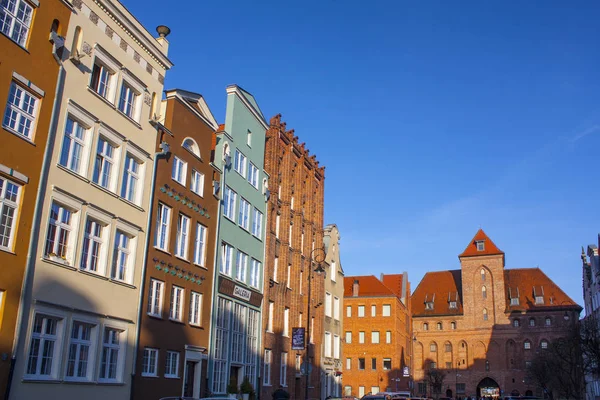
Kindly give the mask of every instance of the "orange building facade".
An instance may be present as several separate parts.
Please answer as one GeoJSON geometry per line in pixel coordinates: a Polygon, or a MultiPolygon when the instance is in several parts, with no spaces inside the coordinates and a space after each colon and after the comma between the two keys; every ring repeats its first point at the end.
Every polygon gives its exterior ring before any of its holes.
{"type": "Polygon", "coordinates": [[[430,272],[426,274],[412,296],[413,323],[415,337],[414,344],[415,392],[419,396],[438,397],[488,396],[495,398],[511,395],[530,395],[543,396],[542,390],[536,387],[527,377],[527,368],[535,353],[545,348],[553,340],[566,335],[579,318],[581,307],[572,300],[547,276],[539,268],[523,269],[505,269],[505,255],[480,228],[459,259],[461,268],[457,270],[430,272]],[[441,386],[431,384],[431,370],[441,370],[445,376],[441,386]]]}
{"type": "Polygon", "coordinates": [[[410,285],[407,274],[382,275],[379,280],[374,276],[344,277],[344,307],[343,388],[345,396],[361,397],[366,394],[387,391],[410,391],[412,386],[412,365],[411,342],[412,334],[410,306],[410,285]]]}
{"type": "Polygon", "coordinates": [[[0,131],[0,142],[3,150],[0,154],[0,267],[0,348],[0,397],[4,397],[14,357],[14,339],[23,282],[35,218],[34,214],[43,161],[47,146],[49,131],[60,107],[55,104],[57,84],[64,55],[63,28],[68,26],[72,8],[64,1],[52,0],[41,2],[34,0],[17,0],[0,4],[2,16],[0,23],[0,96],[2,114],[2,127],[0,131]]]}

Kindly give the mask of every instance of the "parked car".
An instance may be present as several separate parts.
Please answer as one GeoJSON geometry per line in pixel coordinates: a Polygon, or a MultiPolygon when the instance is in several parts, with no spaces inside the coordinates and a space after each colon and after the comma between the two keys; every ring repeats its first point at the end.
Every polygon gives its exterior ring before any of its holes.
{"type": "Polygon", "coordinates": [[[228,398],[226,397],[217,397],[197,398],[192,397],[176,396],[172,396],[168,397],[164,397],[158,400],[223,400],[228,398]]]}
{"type": "Polygon", "coordinates": [[[367,395],[362,397],[361,400],[391,400],[391,396],[386,394],[370,394],[372,395],[367,395]]]}

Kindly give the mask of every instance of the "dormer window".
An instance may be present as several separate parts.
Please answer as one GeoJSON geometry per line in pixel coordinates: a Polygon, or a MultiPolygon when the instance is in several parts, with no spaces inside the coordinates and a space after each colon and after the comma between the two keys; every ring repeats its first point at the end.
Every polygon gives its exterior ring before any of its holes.
{"type": "Polygon", "coordinates": [[[449,304],[449,308],[451,309],[455,309],[459,308],[457,306],[457,302],[455,301],[450,301],[449,304]]]}
{"type": "Polygon", "coordinates": [[[448,299],[449,309],[457,309],[458,307],[458,292],[449,292],[448,297],[448,299]]]}
{"type": "Polygon", "coordinates": [[[533,288],[533,292],[535,300],[535,304],[544,304],[544,295],[543,286],[534,286],[533,288]]]}
{"type": "Polygon", "coordinates": [[[477,251],[484,251],[485,249],[485,242],[482,240],[474,242],[476,243],[477,251]]]}
{"type": "Polygon", "coordinates": [[[432,310],[434,309],[434,305],[433,301],[429,301],[431,302],[425,302],[425,309],[428,310],[432,310]]]}
{"type": "Polygon", "coordinates": [[[519,304],[519,293],[518,288],[515,289],[509,288],[509,292],[510,304],[512,306],[518,306],[519,304]]]}

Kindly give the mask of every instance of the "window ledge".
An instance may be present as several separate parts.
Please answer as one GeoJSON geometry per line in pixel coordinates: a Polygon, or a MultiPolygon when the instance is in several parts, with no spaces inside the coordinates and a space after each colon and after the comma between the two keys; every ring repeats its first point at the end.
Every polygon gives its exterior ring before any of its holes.
{"type": "Polygon", "coordinates": [[[185,183],[182,183],[178,181],[172,177],[171,176],[172,181],[176,183],[181,186],[187,190],[188,189],[185,183]]]}
{"type": "Polygon", "coordinates": [[[157,375],[142,374],[141,376],[145,378],[159,378],[159,376],[157,375]]]}
{"type": "Polygon", "coordinates": [[[109,278],[100,274],[100,273],[88,271],[89,270],[78,269],[79,272],[85,275],[91,276],[96,278],[108,281],[109,279],[109,278]]]}
{"type": "Polygon", "coordinates": [[[160,315],[153,314],[147,313],[146,314],[147,316],[154,319],[160,320],[164,320],[162,316],[160,315]]]}
{"type": "Polygon", "coordinates": [[[100,380],[96,383],[99,385],[108,386],[125,386],[125,383],[117,381],[104,381],[100,380]]]}
{"type": "Polygon", "coordinates": [[[159,248],[160,247],[153,246],[154,249],[162,253],[166,254],[170,256],[172,256],[172,255],[168,250],[159,248]]]}
{"type": "Polygon", "coordinates": [[[202,325],[189,323],[190,327],[203,330],[205,329],[202,325]]]}
{"type": "Polygon", "coordinates": [[[74,176],[75,177],[84,181],[85,182],[90,183],[90,180],[88,179],[84,176],[64,166],[59,163],[56,164],[57,168],[58,168],[69,174],[74,176]]]}
{"type": "Polygon", "coordinates": [[[8,127],[3,124],[2,127],[4,130],[16,136],[31,145],[36,146],[36,143],[35,143],[30,139],[17,132],[12,129],[8,127]]]}
{"type": "Polygon", "coordinates": [[[66,376],[63,382],[63,383],[68,384],[87,385],[94,385],[97,383],[96,382],[88,380],[72,378],[67,378],[66,376]]]}
{"type": "Polygon", "coordinates": [[[191,261],[183,257],[176,255],[175,254],[175,258],[176,258],[181,261],[189,264],[191,263],[191,261]]]}
{"type": "Polygon", "coordinates": [[[111,190],[100,185],[92,181],[90,181],[90,184],[94,187],[112,196],[113,197],[119,197],[116,193],[111,190]]]}
{"type": "Polygon", "coordinates": [[[179,320],[171,318],[169,318],[169,321],[177,324],[185,325],[185,322],[183,320],[179,320]]]}
{"type": "Polygon", "coordinates": [[[47,378],[47,379],[40,377],[23,377],[22,382],[29,383],[40,383],[49,384],[47,383],[59,384],[63,382],[63,381],[58,379],[52,378],[47,378]]]}
{"type": "Polygon", "coordinates": [[[193,265],[202,269],[208,271],[208,268],[206,266],[198,264],[194,262],[193,265]]]}
{"type": "Polygon", "coordinates": [[[13,251],[7,248],[0,247],[0,252],[8,253],[11,254],[15,255],[17,254],[13,251]]]}
{"type": "Polygon", "coordinates": [[[181,377],[177,376],[164,375],[164,378],[167,379],[181,379],[179,378],[181,377]]]}
{"type": "Polygon", "coordinates": [[[122,197],[118,195],[116,197],[118,198],[125,203],[140,211],[145,212],[146,210],[142,207],[122,197]]]}
{"type": "Polygon", "coordinates": [[[64,262],[58,261],[52,258],[46,256],[42,256],[42,260],[51,264],[52,264],[68,269],[75,271],[77,268],[71,265],[66,263],[66,261],[64,262]]]}
{"type": "Polygon", "coordinates": [[[110,107],[110,108],[115,109],[115,105],[112,102],[96,92],[94,89],[88,86],[87,87],[88,91],[91,93],[103,102],[110,107]]]}
{"type": "Polygon", "coordinates": [[[126,119],[136,126],[138,129],[142,129],[142,127],[139,122],[138,122],[131,117],[127,115],[119,109],[116,106],[116,109],[118,112],[120,114],[126,119]]]}
{"type": "Polygon", "coordinates": [[[125,282],[121,281],[116,279],[110,278],[110,281],[115,284],[132,289],[136,289],[137,288],[135,285],[125,282]]]}

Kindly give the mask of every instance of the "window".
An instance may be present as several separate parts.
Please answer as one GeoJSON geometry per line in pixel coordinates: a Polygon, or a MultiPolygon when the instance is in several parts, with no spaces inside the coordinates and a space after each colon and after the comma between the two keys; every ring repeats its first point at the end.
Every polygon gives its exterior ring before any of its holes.
{"type": "Polygon", "coordinates": [[[433,352],[437,352],[437,344],[434,342],[430,344],[430,351],[433,352]]]}
{"type": "MultiPolygon", "coordinates": [[[[11,85],[3,121],[3,127],[28,139],[32,140],[37,114],[39,99],[16,83],[12,81],[11,85]]],[[[0,9],[7,3],[1,2],[0,9]]],[[[0,29],[2,29],[2,22],[0,19],[0,29]]],[[[22,0],[19,2],[24,3],[22,0]]]]}
{"type": "Polygon", "coordinates": [[[371,389],[371,393],[379,393],[380,391],[380,390],[379,386],[372,386],[371,389]]]}
{"type": "Polygon", "coordinates": [[[149,287],[148,304],[147,314],[157,317],[162,317],[162,302],[164,287],[164,282],[155,279],[151,279],[149,287]]]}
{"type": "Polygon", "coordinates": [[[129,85],[127,83],[123,82],[121,86],[121,91],[118,105],[118,109],[124,114],[130,118],[138,120],[135,113],[140,94],[136,91],[129,85]]]}
{"type": "Polygon", "coordinates": [[[87,139],[87,130],[77,121],[69,117],[66,122],[64,136],[59,163],[61,165],[69,169],[78,174],[83,175],[85,174],[86,160],[85,150],[87,139]]]}
{"type": "Polygon", "coordinates": [[[547,349],[548,347],[548,341],[544,339],[540,343],[541,348],[543,349],[547,349]]]}
{"type": "Polygon", "coordinates": [[[280,376],[280,385],[286,387],[287,385],[287,359],[288,353],[286,352],[282,352],[281,355],[280,376]]]}
{"type": "Polygon", "coordinates": [[[450,343],[446,343],[445,346],[445,352],[452,352],[452,345],[450,343]]]}
{"type": "Polygon", "coordinates": [[[102,250],[103,244],[103,234],[104,226],[94,219],[88,218],[86,222],[85,233],[83,242],[82,255],[80,265],[80,269],[90,272],[99,273],[103,273],[104,271],[102,258],[103,258],[102,250]]]}
{"type": "Polygon", "coordinates": [[[277,239],[279,239],[279,235],[280,221],[280,216],[278,213],[276,216],[275,223],[276,221],[275,228],[275,234],[277,239]]]}
{"type": "Polygon", "coordinates": [[[59,337],[58,328],[60,321],[58,318],[37,314],[35,317],[32,332],[29,353],[27,363],[26,374],[32,377],[39,377],[48,378],[58,375],[56,370],[58,360],[56,356],[60,347],[58,343],[59,337]]]}
{"type": "Polygon", "coordinates": [[[371,343],[375,344],[379,344],[380,338],[380,332],[376,331],[372,331],[371,338],[371,343]]]}
{"type": "Polygon", "coordinates": [[[371,316],[374,317],[376,316],[376,305],[372,305],[371,308],[371,316]]]}
{"type": "Polygon", "coordinates": [[[293,226],[291,223],[289,226],[289,247],[292,247],[293,239],[293,226]]]}
{"type": "Polygon", "coordinates": [[[115,151],[115,146],[113,145],[105,139],[101,137],[98,142],[95,165],[92,180],[95,183],[107,189],[111,190],[112,184],[112,171],[115,160],[114,161],[115,151]]]}
{"type": "Polygon", "coordinates": [[[510,299],[510,305],[519,305],[519,298],[517,297],[515,297],[510,299]]]}
{"type": "Polygon", "coordinates": [[[142,368],[142,376],[158,376],[157,366],[158,364],[158,349],[150,348],[145,348],[144,350],[142,368]]]}
{"type": "Polygon", "coordinates": [[[220,272],[229,276],[231,276],[232,272],[233,256],[233,247],[226,243],[222,243],[222,258],[220,268],[220,272]]]}
{"type": "Polygon", "coordinates": [[[250,203],[243,198],[242,197],[240,201],[239,214],[238,223],[243,229],[248,230],[249,230],[250,207],[250,203]]]}
{"type": "Polygon", "coordinates": [[[551,326],[552,324],[551,318],[550,317],[546,317],[545,320],[545,326],[551,326]]]}
{"type": "MultiPolygon", "coordinates": [[[[371,368],[372,370],[376,370],[377,368],[377,360],[376,358],[372,358],[371,368]]],[[[373,392],[376,393],[378,392],[373,392]]]]}
{"type": "Polygon", "coordinates": [[[346,331],[345,334],[345,343],[348,344],[352,343],[352,332],[350,331],[346,331]]]}
{"type": "MultiPolygon", "coordinates": [[[[484,268],[483,267],[480,271],[481,278],[481,282],[485,282],[486,278],[486,273],[484,268]]],[[[483,243],[482,241],[481,243],[483,243]]]]}
{"type": "Polygon", "coordinates": [[[182,214],[179,214],[177,230],[176,238],[176,242],[175,255],[181,258],[187,259],[188,248],[189,238],[189,232],[190,218],[182,214]]]}
{"type": "Polygon", "coordinates": [[[364,317],[365,315],[365,306],[363,305],[359,305],[358,308],[358,317],[364,317]]]}
{"type": "Polygon", "coordinates": [[[485,249],[485,242],[483,241],[476,241],[477,251],[484,251],[485,249]]]}
{"type": "Polygon", "coordinates": [[[178,373],[179,361],[180,352],[167,351],[166,359],[165,372],[164,376],[170,378],[177,378],[179,377],[178,373]]]}
{"type": "Polygon", "coordinates": [[[3,1],[0,5],[0,14],[2,17],[0,20],[0,31],[21,46],[25,47],[33,13],[33,8],[28,3],[23,0],[13,0],[11,1],[3,1]]]}
{"type": "Polygon", "coordinates": [[[363,386],[359,386],[359,396],[357,397],[362,398],[365,394],[365,387],[363,386]]]}
{"type": "Polygon", "coordinates": [[[176,321],[183,321],[183,309],[184,289],[180,287],[173,285],[171,292],[171,296],[170,313],[169,318],[176,321]]]}
{"type": "Polygon", "coordinates": [[[340,318],[340,300],[338,297],[334,297],[333,302],[333,316],[335,320],[339,320],[340,318]]]}
{"type": "Polygon", "coordinates": [[[191,291],[190,300],[189,319],[189,323],[192,325],[201,326],[202,310],[202,294],[197,292],[191,291]]]}
{"type": "Polygon", "coordinates": [[[487,298],[487,291],[485,286],[483,286],[481,290],[482,294],[482,298],[485,299],[487,298]]]}
{"type": "Polygon", "coordinates": [[[358,358],[358,369],[360,370],[364,370],[365,368],[365,358],[358,358]]]}
{"type": "Polygon", "coordinates": [[[272,351],[269,349],[265,349],[264,358],[264,364],[263,383],[264,385],[269,386],[271,385],[271,371],[272,355],[272,351]]]}
{"type": "Polygon", "coordinates": [[[325,297],[325,316],[327,317],[331,317],[332,315],[332,297],[331,293],[326,292],[325,297]]]}
{"type": "Polygon", "coordinates": [[[168,251],[168,241],[169,233],[170,217],[171,209],[165,205],[159,202],[157,210],[157,219],[156,234],[154,242],[154,246],[164,251],[168,251]]]}
{"type": "Polygon", "coordinates": [[[289,263],[287,269],[286,282],[286,286],[287,288],[291,288],[291,273],[292,265],[290,264],[289,263]]]}
{"type": "Polygon", "coordinates": [[[519,327],[520,325],[520,320],[518,319],[514,319],[513,322],[513,327],[519,327]]]}
{"type": "Polygon", "coordinates": [[[12,250],[14,238],[15,225],[18,214],[18,210],[20,202],[20,186],[10,181],[0,177],[0,247],[10,251],[12,250]]]}
{"type": "Polygon", "coordinates": [[[141,162],[128,153],[126,157],[121,190],[121,197],[122,197],[131,202],[138,205],[142,202],[138,193],[138,185],[141,175],[141,162]]]}
{"type": "Polygon", "coordinates": [[[183,144],[182,142],[182,147],[190,152],[199,158],[201,158],[200,152],[197,144],[193,139],[188,137],[188,138],[184,139],[183,144]]]}
{"type": "Polygon", "coordinates": [[[231,220],[234,220],[234,214],[236,199],[236,193],[228,187],[226,187],[224,193],[223,215],[231,220]]]}
{"type": "Polygon", "coordinates": [[[258,188],[258,170],[256,166],[253,163],[249,162],[249,165],[247,179],[250,184],[256,188],[258,188]]]}
{"type": "Polygon", "coordinates": [[[351,358],[346,358],[346,370],[350,370],[351,368],[351,358]]]}
{"type": "Polygon", "coordinates": [[[269,332],[273,332],[274,305],[274,303],[273,301],[269,301],[268,318],[267,331],[269,332]]]}
{"type": "Polygon", "coordinates": [[[194,263],[200,266],[205,266],[206,248],[206,234],[207,228],[199,223],[197,223],[196,236],[194,250],[194,263]]]}
{"type": "Polygon", "coordinates": [[[352,392],[352,387],[350,386],[344,386],[344,396],[346,397],[350,397],[352,392]]]}
{"type": "Polygon", "coordinates": [[[313,317],[311,317],[310,325],[309,330],[310,328],[310,343],[314,343],[314,322],[315,318],[313,317]]]}
{"type": "Polygon", "coordinates": [[[273,276],[272,278],[274,282],[279,282],[278,277],[278,268],[279,258],[277,257],[275,257],[273,265],[273,276]]]}
{"type": "Polygon", "coordinates": [[[447,362],[445,363],[446,369],[451,369],[452,367],[452,362],[447,362]]]}
{"type": "MultiPolygon", "coordinates": [[[[336,280],[337,271],[336,264],[335,262],[332,262],[330,268],[330,277],[331,281],[335,282],[336,280]]],[[[301,248],[303,248],[304,238],[304,230],[302,233],[302,243],[301,248]]]]}
{"type": "Polygon", "coordinates": [[[204,189],[204,174],[201,173],[195,170],[192,170],[191,179],[191,185],[190,189],[195,193],[200,196],[203,197],[204,189]]]}
{"type": "Polygon", "coordinates": [[[430,369],[436,369],[437,367],[437,363],[435,362],[430,362],[430,369]]]}
{"type": "Polygon", "coordinates": [[[352,308],[349,304],[346,308],[346,317],[351,317],[352,315],[352,308]]]}
{"type": "Polygon", "coordinates": [[[428,323],[423,323],[423,331],[428,331],[429,326],[428,323]]]}
{"type": "Polygon", "coordinates": [[[361,343],[361,344],[365,342],[365,332],[363,331],[359,331],[359,343],[361,343]]]}
{"type": "Polygon", "coordinates": [[[74,228],[74,223],[73,212],[62,205],[53,202],[50,210],[48,231],[47,234],[44,255],[57,261],[61,259],[68,264],[72,253],[71,244],[71,234],[74,228]]]}
{"type": "Polygon", "coordinates": [[[436,327],[437,325],[437,330],[443,330],[443,326],[441,322],[437,322],[436,327]]]}
{"type": "Polygon", "coordinates": [[[451,324],[451,330],[456,330],[456,322],[452,321],[451,324]]]}
{"type": "Polygon", "coordinates": [[[545,297],[541,296],[536,295],[535,298],[535,304],[544,304],[544,298],[545,297]]]}
{"type": "Polygon", "coordinates": [[[331,333],[326,331],[324,335],[324,356],[327,357],[331,357],[332,355],[332,338],[331,333]]]}
{"type": "Polygon", "coordinates": [[[422,394],[426,394],[427,388],[427,383],[423,382],[419,382],[418,385],[418,393],[422,394]]]}
{"type": "Polygon", "coordinates": [[[488,320],[488,313],[486,308],[484,308],[483,311],[483,320],[486,321],[488,320]]]}
{"type": "Polygon", "coordinates": [[[452,309],[457,309],[457,302],[455,301],[449,301],[449,308],[452,309]]]}
{"type": "Polygon", "coordinates": [[[285,307],[284,312],[284,319],[283,336],[289,337],[289,315],[290,309],[287,307],[285,307]]]}
{"type": "Polygon", "coordinates": [[[253,235],[259,239],[263,238],[262,237],[262,229],[263,215],[258,209],[254,208],[253,212],[252,233],[253,235]]]}
{"type": "Polygon", "coordinates": [[[530,318],[529,321],[529,326],[531,327],[535,327],[536,325],[536,323],[535,318],[530,318]]]}
{"type": "Polygon", "coordinates": [[[531,361],[525,361],[525,367],[526,369],[530,369],[531,367],[531,361]]]}
{"type": "Polygon", "coordinates": [[[173,160],[172,171],[172,179],[177,182],[185,186],[186,185],[186,181],[187,163],[175,156],[174,156],[173,160]]]}
{"type": "Polygon", "coordinates": [[[389,344],[390,344],[392,340],[392,336],[391,331],[386,331],[386,343],[389,344]]]}
{"type": "Polygon", "coordinates": [[[236,149],[235,155],[234,166],[235,171],[236,171],[241,175],[245,177],[246,176],[245,171],[246,173],[246,158],[240,151],[236,149]]]}
{"type": "Polygon", "coordinates": [[[391,370],[392,366],[392,363],[391,358],[384,358],[383,361],[383,370],[391,370]]]}
{"type": "Polygon", "coordinates": [[[89,379],[91,374],[92,368],[88,368],[90,362],[93,355],[93,351],[90,351],[92,344],[92,325],[74,320],[71,331],[67,364],[66,377],[68,378],[83,379],[89,379]]]}
{"type": "Polygon", "coordinates": [[[90,86],[95,92],[109,101],[112,102],[114,98],[113,92],[114,80],[114,72],[98,59],[96,59],[93,66],[92,74],[91,79],[90,86]]]}
{"type": "Polygon", "coordinates": [[[529,340],[525,340],[524,345],[524,349],[527,350],[531,349],[531,342],[529,340]]]}
{"type": "Polygon", "coordinates": [[[382,316],[387,317],[389,317],[391,314],[391,305],[387,304],[384,304],[382,307],[382,316]]]}
{"type": "Polygon", "coordinates": [[[432,301],[429,301],[425,302],[425,309],[428,310],[433,310],[434,308],[434,302],[432,301]]]}
{"type": "Polygon", "coordinates": [[[260,288],[260,281],[261,263],[257,260],[252,258],[251,260],[250,281],[250,286],[254,287],[258,289],[260,288]]]}
{"type": "Polygon", "coordinates": [[[102,381],[119,381],[121,372],[119,371],[122,363],[122,344],[120,338],[123,331],[109,327],[105,327],[104,332],[99,378],[102,381]]]}

